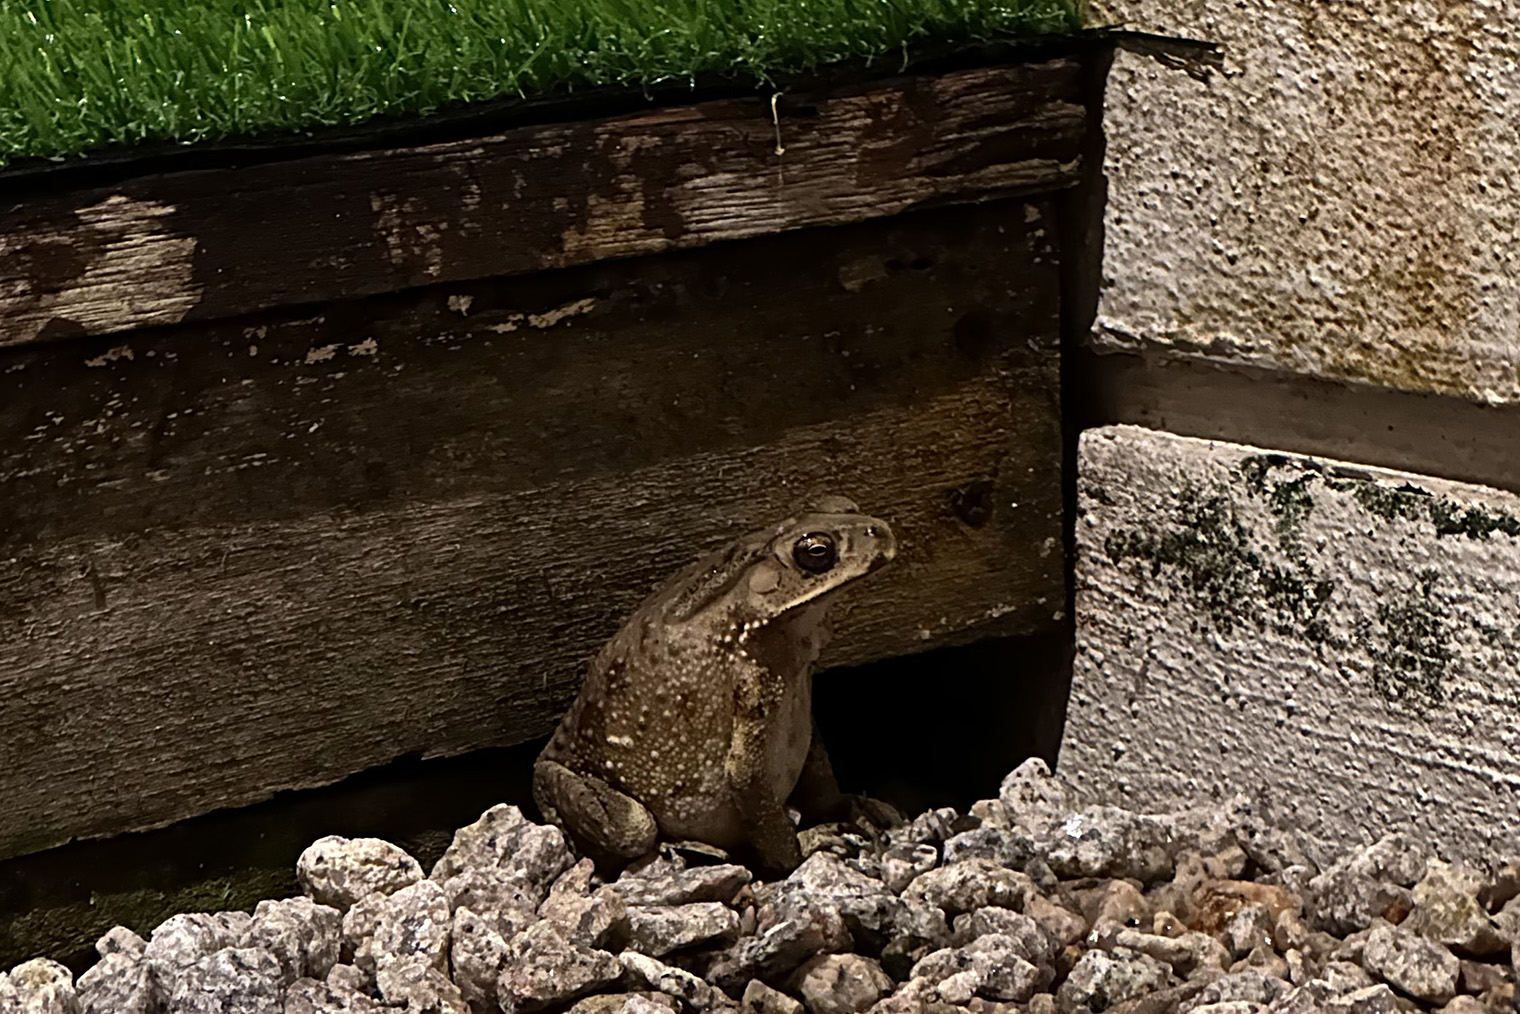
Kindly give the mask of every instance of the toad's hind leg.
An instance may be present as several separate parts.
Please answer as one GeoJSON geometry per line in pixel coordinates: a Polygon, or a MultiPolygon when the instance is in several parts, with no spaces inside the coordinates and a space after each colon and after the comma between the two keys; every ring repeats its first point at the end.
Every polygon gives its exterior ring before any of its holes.
{"type": "Polygon", "coordinates": [[[601,867],[620,867],[654,849],[658,835],[658,827],[651,812],[635,799],[596,777],[581,774],[555,761],[540,760],[535,764],[532,787],[534,800],[546,820],[560,827],[582,851],[601,867]]]}

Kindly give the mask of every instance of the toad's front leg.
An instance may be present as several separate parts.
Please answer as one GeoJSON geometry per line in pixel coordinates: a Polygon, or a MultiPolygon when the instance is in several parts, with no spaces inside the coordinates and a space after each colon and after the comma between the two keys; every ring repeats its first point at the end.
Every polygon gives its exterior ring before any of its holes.
{"type": "Polygon", "coordinates": [[[803,861],[796,831],[787,813],[784,799],[771,782],[771,773],[767,764],[772,722],[781,702],[781,687],[767,673],[757,668],[741,671],[735,686],[733,731],[725,767],[732,800],[740,819],[745,836],[756,856],[756,863],[766,875],[784,875],[795,869],[803,861]]]}

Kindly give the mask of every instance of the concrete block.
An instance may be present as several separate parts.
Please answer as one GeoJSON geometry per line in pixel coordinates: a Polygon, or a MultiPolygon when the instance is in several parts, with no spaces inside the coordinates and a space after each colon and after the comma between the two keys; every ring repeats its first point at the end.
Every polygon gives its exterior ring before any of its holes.
{"type": "Polygon", "coordinates": [[[1094,799],[1154,810],[1245,792],[1278,818],[1296,825],[1323,855],[1398,829],[1454,858],[1512,853],[1520,834],[1520,496],[1428,477],[1117,425],[1084,433],[1079,453],[1075,673],[1059,768],[1094,799]]]}
{"type": "Polygon", "coordinates": [[[1105,126],[1108,136],[1105,284],[1096,337],[1099,347],[1158,348],[1218,360],[1496,403],[1520,399],[1520,97],[1520,7],[1491,0],[1457,0],[1442,3],[1370,0],[1096,0],[1095,16],[1133,28],[1219,41],[1224,49],[1224,69],[1196,77],[1136,53],[1120,53],[1109,81],[1105,126]]]}

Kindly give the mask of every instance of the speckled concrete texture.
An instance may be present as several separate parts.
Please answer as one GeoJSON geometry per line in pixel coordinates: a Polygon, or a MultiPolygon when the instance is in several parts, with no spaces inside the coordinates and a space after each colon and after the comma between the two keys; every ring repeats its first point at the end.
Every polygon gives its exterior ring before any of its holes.
{"type": "Polygon", "coordinates": [[[1134,28],[1219,41],[1226,65],[1203,81],[1139,55],[1120,53],[1108,89],[1110,201],[1106,221],[1105,285],[1095,339],[1099,347],[1159,348],[1408,390],[1440,392],[1492,403],[1520,400],[1520,7],[1507,0],[1098,0],[1094,16],[1134,28]]]}
{"type": "Polygon", "coordinates": [[[1121,426],[1086,432],[1079,459],[1075,673],[1059,768],[1095,800],[1155,811],[1244,792],[1289,826],[1296,824],[1324,855],[1397,829],[1453,858],[1514,854],[1520,835],[1520,497],[1477,486],[1121,426]]]}

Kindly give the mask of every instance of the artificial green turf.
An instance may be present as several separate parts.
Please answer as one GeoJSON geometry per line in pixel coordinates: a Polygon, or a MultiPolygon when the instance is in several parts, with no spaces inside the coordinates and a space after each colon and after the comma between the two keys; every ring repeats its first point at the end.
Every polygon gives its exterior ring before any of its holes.
{"type": "Polygon", "coordinates": [[[467,102],[514,95],[536,96],[556,87],[654,83],[717,70],[759,78],[843,60],[901,54],[918,42],[953,42],[1068,31],[1080,26],[1075,0],[366,0],[0,0],[0,164],[20,156],[62,156],[147,140],[191,141],[361,122],[381,114],[423,114],[467,102]]]}

